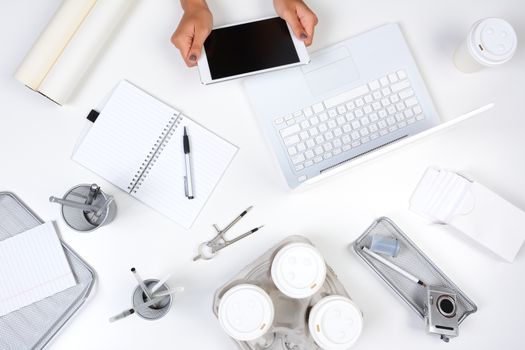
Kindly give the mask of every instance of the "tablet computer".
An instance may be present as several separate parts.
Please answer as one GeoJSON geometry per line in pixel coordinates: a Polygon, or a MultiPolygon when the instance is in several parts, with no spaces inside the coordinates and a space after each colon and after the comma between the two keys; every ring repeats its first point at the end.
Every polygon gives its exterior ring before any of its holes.
{"type": "Polygon", "coordinates": [[[204,48],[198,63],[198,67],[202,83],[208,84],[268,71],[305,64],[310,60],[304,43],[295,36],[285,21],[277,16],[253,21],[214,28],[204,43],[204,48]]]}

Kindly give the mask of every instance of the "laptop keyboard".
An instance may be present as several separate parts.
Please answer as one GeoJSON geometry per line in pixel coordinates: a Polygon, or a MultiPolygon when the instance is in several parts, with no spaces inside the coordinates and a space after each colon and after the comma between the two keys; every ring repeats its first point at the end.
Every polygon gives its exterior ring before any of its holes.
{"type": "Polygon", "coordinates": [[[274,119],[274,124],[286,148],[289,160],[296,172],[300,171],[317,163],[353,149],[357,149],[372,140],[404,128],[425,118],[414,91],[404,69],[386,75],[376,80],[297,111],[287,116],[274,119]]]}

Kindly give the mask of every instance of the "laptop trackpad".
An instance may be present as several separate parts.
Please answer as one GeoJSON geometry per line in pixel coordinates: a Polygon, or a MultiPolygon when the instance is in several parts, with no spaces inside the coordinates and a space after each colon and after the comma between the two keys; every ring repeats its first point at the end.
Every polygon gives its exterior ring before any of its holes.
{"type": "Polygon", "coordinates": [[[343,46],[327,51],[312,55],[310,64],[301,67],[308,86],[313,95],[319,95],[347,84],[359,79],[359,73],[351,56],[347,48],[343,46]]]}

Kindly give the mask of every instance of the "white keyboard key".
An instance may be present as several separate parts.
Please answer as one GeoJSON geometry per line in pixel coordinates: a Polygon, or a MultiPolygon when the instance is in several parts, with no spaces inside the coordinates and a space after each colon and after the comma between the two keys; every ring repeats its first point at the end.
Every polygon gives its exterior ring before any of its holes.
{"type": "Polygon", "coordinates": [[[343,116],[338,116],[336,120],[338,125],[342,125],[346,123],[346,118],[343,116]]]}
{"type": "Polygon", "coordinates": [[[354,113],[350,112],[346,114],[346,118],[348,122],[353,121],[351,120],[355,119],[354,113]]]}
{"type": "Polygon", "coordinates": [[[311,148],[315,146],[315,141],[311,139],[307,139],[309,140],[306,140],[306,144],[308,148],[311,148]]]}
{"type": "Polygon", "coordinates": [[[355,103],[352,101],[346,103],[346,108],[349,110],[351,110],[356,108],[355,103]]]}
{"type": "Polygon", "coordinates": [[[373,94],[374,99],[377,100],[381,99],[382,97],[382,95],[380,91],[375,91],[373,94]]]}
{"type": "Polygon", "coordinates": [[[381,101],[382,106],[386,107],[390,105],[391,104],[388,98],[383,98],[381,101]]]}
{"type": "Polygon", "coordinates": [[[328,116],[331,118],[335,118],[337,115],[337,113],[335,109],[330,109],[328,112],[328,116]]]}
{"type": "Polygon", "coordinates": [[[303,154],[298,154],[300,155],[293,156],[291,159],[293,164],[295,165],[299,163],[304,162],[306,160],[303,154]]]}
{"type": "Polygon", "coordinates": [[[324,105],[321,103],[317,103],[312,106],[313,110],[316,114],[322,112],[324,109],[324,105]]]}
{"type": "Polygon", "coordinates": [[[351,139],[349,135],[344,135],[342,138],[342,142],[345,144],[350,143],[351,139]]]}
{"type": "Polygon", "coordinates": [[[379,102],[376,101],[372,103],[372,106],[374,110],[377,110],[381,108],[382,106],[380,102],[379,102]]]}
{"type": "Polygon", "coordinates": [[[308,131],[311,136],[314,137],[319,134],[319,129],[318,131],[317,127],[312,127],[314,128],[310,128],[309,131],[308,131]]]}
{"type": "Polygon", "coordinates": [[[352,121],[351,125],[353,129],[356,129],[360,127],[361,126],[359,121],[357,120],[353,120],[355,121],[352,121]]]}
{"type": "Polygon", "coordinates": [[[400,99],[399,96],[394,94],[395,95],[391,95],[390,98],[390,102],[393,104],[397,103],[397,101],[398,103],[400,99]]]}
{"type": "Polygon", "coordinates": [[[388,128],[389,132],[392,132],[398,129],[397,125],[393,125],[388,128]]]}
{"type": "Polygon", "coordinates": [[[327,131],[328,129],[327,125],[325,124],[327,123],[322,123],[324,124],[320,124],[319,127],[318,126],[320,132],[323,133],[327,131]]]}
{"type": "Polygon", "coordinates": [[[370,122],[369,118],[366,116],[364,116],[364,117],[360,119],[361,125],[363,125],[364,126],[369,124],[370,122]]]}
{"type": "Polygon", "coordinates": [[[390,125],[394,125],[396,122],[394,117],[393,116],[389,116],[386,120],[387,124],[390,125]]]}
{"type": "Polygon", "coordinates": [[[315,140],[318,145],[324,143],[325,141],[324,137],[321,135],[318,136],[317,137],[316,135],[315,140]]]}
{"type": "Polygon", "coordinates": [[[280,133],[283,138],[285,138],[296,133],[300,131],[301,129],[299,125],[294,125],[281,130],[280,129],[280,133]]]}
{"type": "Polygon", "coordinates": [[[368,127],[370,132],[373,133],[379,130],[378,129],[378,128],[376,124],[372,124],[368,127]]]}
{"type": "Polygon", "coordinates": [[[341,105],[337,107],[337,110],[338,114],[343,115],[346,113],[346,109],[344,105],[341,105]]]}
{"type": "Polygon", "coordinates": [[[386,129],[381,129],[380,132],[379,132],[381,136],[383,136],[387,134],[388,134],[388,129],[384,128],[386,129]]]}
{"type": "Polygon", "coordinates": [[[289,115],[285,117],[286,122],[287,121],[294,118],[294,116],[293,115],[289,115]]]}
{"type": "Polygon", "coordinates": [[[362,107],[364,104],[364,100],[361,98],[359,98],[355,100],[356,107],[362,107]]]}
{"type": "Polygon", "coordinates": [[[377,114],[378,113],[371,113],[369,117],[371,122],[377,122],[375,121],[379,120],[379,118],[377,114]]]}
{"type": "Polygon", "coordinates": [[[324,150],[327,152],[333,149],[333,145],[329,142],[327,144],[326,142],[323,146],[324,150]]]}
{"type": "Polygon", "coordinates": [[[395,114],[397,110],[396,109],[394,106],[391,105],[387,107],[387,111],[389,115],[395,114]]]}
{"type": "Polygon", "coordinates": [[[370,134],[370,139],[373,140],[379,137],[379,133],[377,132],[370,134]]]}
{"type": "Polygon", "coordinates": [[[373,95],[368,94],[369,95],[365,95],[364,99],[365,103],[371,104],[370,103],[374,100],[372,96],[373,95]]]}
{"type": "Polygon", "coordinates": [[[379,111],[378,114],[380,118],[384,118],[388,115],[386,111],[383,109],[379,111]]]}
{"type": "Polygon", "coordinates": [[[324,159],[328,159],[332,157],[332,153],[330,152],[328,152],[324,154],[324,159]]]}
{"type": "Polygon", "coordinates": [[[366,136],[361,139],[362,144],[366,143],[370,141],[370,137],[366,136]]]}
{"type": "Polygon", "coordinates": [[[389,83],[388,79],[386,78],[388,77],[383,77],[379,80],[382,87],[383,85],[383,87],[388,85],[389,83]]]}
{"type": "Polygon", "coordinates": [[[418,103],[417,99],[414,97],[412,97],[410,98],[406,100],[405,99],[405,104],[407,107],[411,107],[417,105],[418,103]]]}
{"type": "Polygon", "coordinates": [[[355,148],[356,147],[360,145],[362,143],[359,141],[356,141],[352,142],[351,146],[355,148]]]}
{"type": "Polygon", "coordinates": [[[326,108],[331,108],[346,102],[350,100],[352,100],[369,92],[369,88],[365,85],[363,85],[358,87],[351,90],[345,92],[341,94],[328,99],[324,101],[324,106],[325,104],[326,108]]]}
{"type": "Polygon", "coordinates": [[[415,115],[416,113],[416,115],[422,113],[422,109],[421,109],[420,105],[415,105],[417,106],[413,107],[413,111],[415,115]]]}
{"type": "Polygon", "coordinates": [[[386,97],[390,95],[392,91],[391,91],[389,87],[386,87],[381,90],[382,91],[382,95],[386,97]]]}
{"type": "Polygon", "coordinates": [[[313,165],[313,161],[311,160],[309,160],[304,163],[304,167],[308,167],[312,165],[313,165]]]}
{"type": "Polygon", "coordinates": [[[364,114],[363,110],[360,108],[359,108],[355,110],[354,113],[355,117],[357,118],[361,118],[364,114]]]}
{"type": "Polygon", "coordinates": [[[401,80],[405,79],[407,77],[405,71],[401,70],[397,71],[398,78],[401,80]]]}
{"type": "Polygon", "coordinates": [[[397,113],[395,116],[396,120],[399,122],[405,119],[405,117],[403,113],[397,113]]]}
{"type": "Polygon", "coordinates": [[[359,133],[357,131],[353,131],[350,135],[352,139],[353,141],[354,139],[354,141],[359,139],[360,137],[359,133]]]}
{"type": "Polygon", "coordinates": [[[304,152],[306,150],[306,146],[304,142],[301,142],[297,144],[296,147],[299,153],[300,152],[304,152]]]}
{"type": "Polygon", "coordinates": [[[293,113],[294,118],[295,117],[299,117],[299,116],[303,115],[303,112],[300,110],[293,113]]]}
{"type": "Polygon", "coordinates": [[[342,148],[343,151],[345,152],[351,149],[352,148],[350,144],[346,144],[348,145],[344,145],[342,148]]]}
{"type": "Polygon", "coordinates": [[[329,120],[327,124],[330,129],[332,129],[338,126],[337,125],[337,124],[335,120],[329,120]]]}
{"type": "Polygon", "coordinates": [[[360,131],[361,136],[365,136],[369,134],[369,130],[366,128],[362,128],[360,131]]]}
{"type": "Polygon", "coordinates": [[[401,99],[405,99],[414,95],[415,94],[413,89],[409,88],[409,89],[404,90],[400,92],[399,91],[399,96],[401,99]]]}
{"type": "Polygon", "coordinates": [[[321,156],[318,156],[314,158],[314,162],[317,163],[321,162],[323,159],[321,156]]]}
{"type": "Polygon", "coordinates": [[[334,138],[334,134],[330,131],[326,133],[325,132],[324,136],[326,140],[330,140],[334,138]]]}
{"type": "Polygon", "coordinates": [[[410,118],[410,117],[414,116],[414,114],[412,110],[410,109],[408,109],[404,111],[404,114],[406,118],[410,118]]]}
{"type": "Polygon", "coordinates": [[[387,125],[387,124],[384,120],[380,120],[377,125],[378,125],[378,127],[382,129],[386,127],[387,125]]]}
{"type": "Polygon", "coordinates": [[[398,78],[396,74],[394,73],[390,74],[389,73],[388,78],[391,83],[394,83],[398,81],[398,78]]]}
{"type": "Polygon", "coordinates": [[[304,169],[304,165],[300,164],[296,166],[295,167],[295,171],[299,171],[304,169]]]}
{"type": "Polygon", "coordinates": [[[320,122],[318,117],[317,116],[313,116],[309,121],[310,121],[311,125],[316,125],[320,123],[318,122],[320,122]]]}
{"type": "Polygon", "coordinates": [[[307,159],[310,159],[314,157],[314,152],[311,150],[307,150],[304,154],[307,159]]]}
{"type": "Polygon", "coordinates": [[[391,85],[390,87],[393,92],[398,92],[407,88],[410,87],[410,84],[408,80],[405,80],[391,85]]]}
{"type": "Polygon", "coordinates": [[[319,117],[320,121],[324,121],[328,120],[328,116],[326,112],[322,112],[324,113],[319,114],[319,117]]]}
{"type": "Polygon", "coordinates": [[[351,125],[350,124],[346,124],[343,126],[343,130],[345,133],[349,133],[352,129],[351,125]]]}
{"type": "Polygon", "coordinates": [[[304,110],[303,108],[303,112],[306,117],[310,117],[314,114],[312,108],[310,107],[306,107],[304,110]]]}
{"type": "Polygon", "coordinates": [[[301,175],[303,176],[298,177],[298,182],[304,182],[307,178],[307,176],[305,175],[301,175]]]}
{"type": "Polygon", "coordinates": [[[306,120],[306,118],[303,114],[302,116],[298,117],[295,118],[296,123],[300,123],[306,120]]]}
{"type": "Polygon", "coordinates": [[[342,152],[341,148],[337,148],[332,151],[332,152],[334,156],[340,154],[342,152]]]}
{"type": "Polygon", "coordinates": [[[407,119],[407,123],[410,124],[414,123],[416,121],[414,116],[413,118],[411,118],[407,119]]]}
{"type": "Polygon", "coordinates": [[[363,111],[367,114],[371,113],[373,109],[372,108],[370,105],[366,105],[365,107],[364,105],[363,111]]]}
{"type": "Polygon", "coordinates": [[[279,125],[283,123],[284,122],[284,118],[277,118],[279,119],[275,119],[274,122],[276,125],[279,125]]]}
{"type": "Polygon", "coordinates": [[[300,142],[300,139],[298,135],[294,135],[285,139],[284,140],[285,145],[289,146],[297,143],[300,142]]]}
{"type": "Polygon", "coordinates": [[[342,146],[342,141],[339,139],[335,139],[333,142],[333,146],[336,148],[338,148],[342,146]]]}
{"type": "Polygon", "coordinates": [[[295,124],[295,119],[291,119],[287,121],[286,122],[287,125],[291,125],[295,124]]]}
{"type": "Polygon", "coordinates": [[[293,146],[291,147],[289,147],[288,150],[288,154],[291,156],[293,156],[297,154],[297,149],[293,146]]]}
{"type": "Polygon", "coordinates": [[[403,122],[398,123],[398,127],[401,128],[403,128],[407,126],[407,122],[403,121],[403,122]]]}
{"type": "Polygon", "coordinates": [[[316,155],[320,155],[320,154],[324,153],[323,148],[320,146],[319,146],[315,148],[314,151],[316,155]]]}
{"type": "Polygon", "coordinates": [[[425,114],[420,114],[416,116],[416,120],[423,120],[425,116],[423,115],[425,114]]]}
{"type": "Polygon", "coordinates": [[[369,83],[369,86],[370,90],[376,90],[380,88],[380,84],[378,80],[374,80],[369,83]]]}
{"type": "Polygon", "coordinates": [[[308,129],[306,128],[310,127],[310,125],[309,121],[305,120],[306,121],[301,122],[301,124],[300,124],[303,129],[308,129]]]}
{"type": "Polygon", "coordinates": [[[341,128],[337,127],[339,128],[334,129],[333,132],[335,136],[336,137],[337,137],[341,136],[343,132],[341,128]]]}

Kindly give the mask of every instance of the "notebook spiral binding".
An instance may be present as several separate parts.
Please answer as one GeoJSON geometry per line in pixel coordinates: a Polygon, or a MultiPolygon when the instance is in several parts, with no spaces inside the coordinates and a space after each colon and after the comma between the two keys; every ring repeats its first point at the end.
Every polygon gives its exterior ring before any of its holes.
{"type": "Polygon", "coordinates": [[[174,133],[178,126],[182,121],[182,115],[174,114],[163,129],[163,130],[139,168],[130,182],[127,188],[130,193],[136,193],[145,180],[153,166],[159,157],[174,133]]]}

